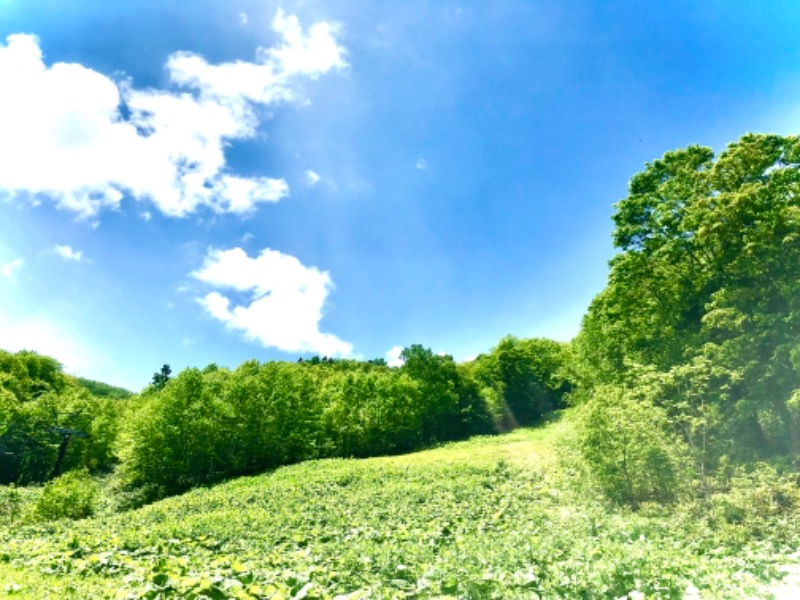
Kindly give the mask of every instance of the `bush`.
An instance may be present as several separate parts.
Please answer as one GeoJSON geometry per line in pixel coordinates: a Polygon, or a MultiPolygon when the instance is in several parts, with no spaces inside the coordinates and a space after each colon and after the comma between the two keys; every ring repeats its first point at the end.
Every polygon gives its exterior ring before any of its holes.
{"type": "Polygon", "coordinates": [[[781,474],[769,464],[763,462],[734,468],[734,472],[728,482],[729,489],[712,497],[712,504],[715,509],[715,514],[729,524],[756,524],[796,512],[800,505],[800,490],[796,474],[781,474]]]}
{"type": "Polygon", "coordinates": [[[97,495],[97,487],[95,483],[85,470],[70,472],[48,483],[44,488],[35,510],[36,516],[42,520],[75,519],[87,518],[94,514],[97,495]]]}
{"type": "Polygon", "coordinates": [[[601,488],[610,500],[636,508],[643,502],[669,502],[676,498],[687,481],[689,472],[688,450],[684,442],[670,432],[664,411],[644,399],[634,397],[633,393],[618,387],[599,387],[592,400],[584,407],[579,436],[580,451],[601,488]]]}

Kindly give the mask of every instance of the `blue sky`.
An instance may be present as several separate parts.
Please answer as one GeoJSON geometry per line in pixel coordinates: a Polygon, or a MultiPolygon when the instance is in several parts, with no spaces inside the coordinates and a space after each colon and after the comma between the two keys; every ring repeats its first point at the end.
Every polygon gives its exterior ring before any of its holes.
{"type": "Polygon", "coordinates": [[[463,359],[488,350],[505,334],[571,339],[591,298],[603,288],[609,260],[612,204],[625,196],[628,178],[665,151],[697,143],[720,149],[749,130],[793,134],[800,130],[800,2],[650,2],[409,0],[404,2],[230,0],[103,2],[92,0],[0,0],[0,348],[32,348],[58,357],[69,371],[139,390],[165,362],[175,369],[212,363],[234,367],[247,359],[292,360],[315,353],[370,358],[416,342],[463,359]]]}

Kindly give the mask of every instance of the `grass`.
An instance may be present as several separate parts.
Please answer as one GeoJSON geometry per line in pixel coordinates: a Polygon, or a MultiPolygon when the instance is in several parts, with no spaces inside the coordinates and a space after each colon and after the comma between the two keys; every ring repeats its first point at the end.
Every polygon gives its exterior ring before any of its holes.
{"type": "Polygon", "coordinates": [[[606,504],[562,444],[573,426],[569,418],[537,429],[520,430],[503,436],[480,438],[403,456],[355,460],[313,461],[191,492],[119,515],[105,511],[91,520],[20,524],[0,521],[0,595],[31,598],[167,598],[391,598],[680,597],[692,585],[706,598],[767,597],[769,581],[779,576],[780,561],[800,545],[798,510],[778,511],[766,518],[734,511],[736,519],[724,519],[726,503],[693,503],[667,508],[648,506],[635,513],[606,504]]]}

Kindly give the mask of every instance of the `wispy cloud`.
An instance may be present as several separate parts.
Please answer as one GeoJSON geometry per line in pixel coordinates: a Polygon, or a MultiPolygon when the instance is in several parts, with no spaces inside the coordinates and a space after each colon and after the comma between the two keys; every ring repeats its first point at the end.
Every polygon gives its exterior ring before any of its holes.
{"type": "Polygon", "coordinates": [[[321,177],[317,173],[312,170],[307,170],[305,173],[306,182],[309,186],[313,187],[320,181],[321,177]]]}
{"type": "Polygon", "coordinates": [[[216,212],[247,213],[263,202],[275,202],[289,195],[288,185],[283,178],[235,176],[227,167],[224,148],[230,141],[254,137],[264,112],[257,108],[278,103],[303,101],[299,83],[346,67],[345,50],[337,43],[338,25],[321,21],[304,30],[296,17],[278,10],[272,25],[282,41],[273,48],[259,48],[256,62],[208,63],[202,56],[184,51],[170,55],[165,67],[170,81],[179,91],[134,88],[130,80],[119,84],[93,70],[76,63],[45,64],[37,37],[23,34],[9,35],[6,45],[0,44],[0,78],[4,87],[0,99],[0,189],[36,202],[46,198],[86,219],[96,216],[104,207],[117,207],[125,196],[152,203],[162,213],[175,217],[186,216],[204,205],[216,212]],[[126,117],[118,110],[121,104],[126,107],[126,117]]]}
{"type": "Polygon", "coordinates": [[[73,248],[67,245],[55,245],[52,250],[58,255],[66,260],[69,260],[77,262],[81,262],[86,260],[82,251],[73,249],[73,248]]]}
{"type": "Polygon", "coordinates": [[[23,260],[18,258],[11,261],[7,263],[0,265],[0,274],[5,278],[11,279],[20,271],[24,264],[23,260]]]}
{"type": "Polygon", "coordinates": [[[266,347],[273,347],[286,352],[313,352],[330,356],[348,356],[352,354],[352,345],[329,333],[322,333],[319,328],[327,298],[334,285],[328,273],[302,264],[298,259],[267,248],[256,257],[251,259],[241,247],[227,250],[210,250],[202,268],[192,273],[193,277],[222,291],[229,290],[250,296],[244,304],[234,305],[231,299],[218,291],[213,291],[198,300],[209,315],[225,324],[228,328],[242,332],[247,339],[257,341],[266,347]]]}
{"type": "Polygon", "coordinates": [[[427,161],[423,158],[419,158],[415,163],[415,167],[419,170],[427,170],[428,166],[428,165],[427,161]]]}

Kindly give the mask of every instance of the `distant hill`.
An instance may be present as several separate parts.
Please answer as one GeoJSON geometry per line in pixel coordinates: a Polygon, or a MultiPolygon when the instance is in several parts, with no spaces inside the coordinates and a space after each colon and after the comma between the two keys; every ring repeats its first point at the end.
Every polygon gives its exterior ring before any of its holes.
{"type": "Polygon", "coordinates": [[[126,389],[100,382],[80,377],[75,377],[76,382],[82,387],[86,389],[92,394],[97,397],[117,399],[125,399],[134,395],[134,393],[126,389]]]}

